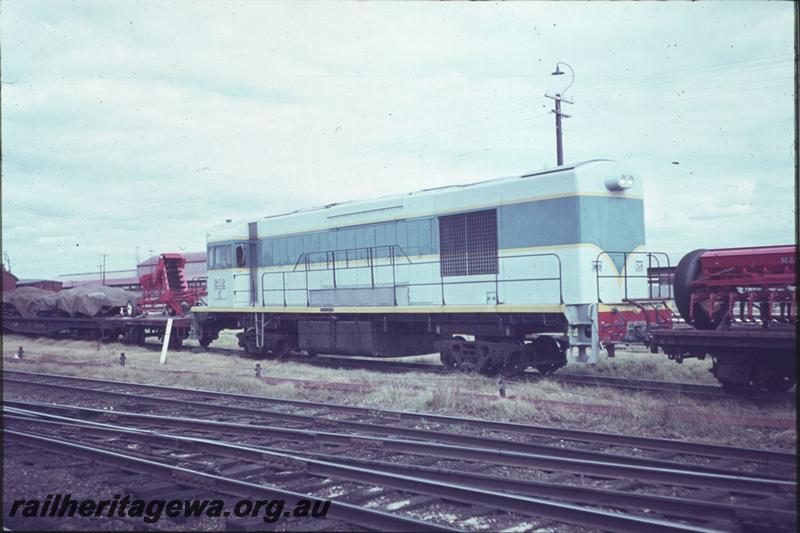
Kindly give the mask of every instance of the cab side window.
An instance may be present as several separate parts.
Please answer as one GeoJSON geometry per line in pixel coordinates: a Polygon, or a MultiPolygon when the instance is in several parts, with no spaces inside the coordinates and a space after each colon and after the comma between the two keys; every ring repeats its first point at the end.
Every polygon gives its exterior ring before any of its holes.
{"type": "Polygon", "coordinates": [[[247,266],[247,258],[246,249],[244,244],[239,244],[235,246],[236,262],[236,267],[242,268],[247,266]]]}

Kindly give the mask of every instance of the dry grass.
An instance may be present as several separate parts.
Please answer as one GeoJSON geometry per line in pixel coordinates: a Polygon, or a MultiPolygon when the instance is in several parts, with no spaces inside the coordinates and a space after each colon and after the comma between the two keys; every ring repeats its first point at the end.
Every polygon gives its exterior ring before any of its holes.
{"type": "Polygon", "coordinates": [[[597,364],[591,365],[571,365],[568,370],[573,373],[585,373],[628,378],[706,384],[718,384],[710,372],[712,364],[710,358],[704,360],[688,359],[680,364],[670,360],[663,354],[653,354],[648,351],[638,350],[629,350],[623,351],[618,349],[614,358],[601,357],[597,364]]]}
{"type": "MultiPolygon", "coordinates": [[[[709,400],[676,396],[657,396],[605,388],[583,388],[547,381],[507,384],[508,399],[499,399],[496,380],[477,375],[440,375],[420,373],[386,374],[363,370],[338,370],[266,359],[257,361],[246,357],[210,353],[198,347],[169,353],[167,365],[159,365],[159,351],[117,344],[29,338],[17,335],[3,336],[3,363],[5,368],[181,386],[256,395],[332,402],[371,407],[438,413],[568,427],[724,443],[732,445],[793,449],[796,441],[796,430],[743,427],[724,420],[731,416],[762,416],[794,418],[795,406],[791,403],[761,404],[735,399],[709,400]],[[368,386],[370,392],[361,392],[299,387],[286,383],[271,385],[255,379],[254,367],[257,362],[263,366],[263,376],[330,383],[356,383],[368,386]],[[606,405],[627,410],[627,414],[601,413],[575,408],[574,403],[587,406],[606,405]],[[687,420],[678,415],[682,412],[701,413],[706,417],[699,421],[687,420]],[[13,361],[14,350],[23,345],[26,355],[24,361],[13,361]],[[119,367],[119,353],[125,351],[127,358],[126,368],[119,367]]],[[[663,357],[649,354],[618,353],[617,359],[603,361],[593,367],[568,366],[570,371],[594,372],[652,379],[690,380],[677,377],[672,368],[679,368],[682,375],[691,376],[690,366],[679,366],[663,357]]],[[[236,338],[224,331],[216,346],[236,347],[236,338]]]]}

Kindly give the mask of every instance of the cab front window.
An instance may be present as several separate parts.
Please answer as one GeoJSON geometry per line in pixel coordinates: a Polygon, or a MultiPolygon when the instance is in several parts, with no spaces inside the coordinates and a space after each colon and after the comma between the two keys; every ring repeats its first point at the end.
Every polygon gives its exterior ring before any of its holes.
{"type": "Polygon", "coordinates": [[[231,249],[231,245],[218,245],[209,247],[208,256],[208,269],[224,269],[232,267],[231,249]]]}

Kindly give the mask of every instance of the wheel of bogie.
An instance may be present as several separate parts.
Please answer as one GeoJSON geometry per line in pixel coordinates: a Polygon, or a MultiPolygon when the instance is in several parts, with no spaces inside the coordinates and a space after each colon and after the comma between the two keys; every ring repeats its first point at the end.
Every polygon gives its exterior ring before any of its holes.
{"type": "Polygon", "coordinates": [[[201,337],[198,342],[203,348],[208,348],[212,342],[213,340],[212,338],[208,337],[201,337]]]}
{"type": "Polygon", "coordinates": [[[288,355],[290,351],[291,346],[287,340],[278,340],[275,344],[274,348],[272,351],[273,355],[278,358],[282,358],[288,355]]]}
{"type": "Polygon", "coordinates": [[[537,371],[544,376],[547,376],[551,374],[560,367],[558,365],[550,363],[552,364],[544,364],[536,366],[537,371]]]}
{"type": "Polygon", "coordinates": [[[443,349],[440,353],[440,360],[442,364],[447,370],[452,370],[456,368],[456,361],[449,349],[443,349]]]}
{"type": "MultiPolygon", "coordinates": [[[[460,362],[460,358],[455,356],[449,349],[445,349],[440,352],[440,360],[445,368],[451,370],[460,369],[461,365],[460,362]]],[[[466,342],[466,340],[463,336],[457,335],[453,336],[451,340],[455,341],[466,342]]],[[[475,369],[473,366],[473,372],[475,369]]]]}
{"type": "Polygon", "coordinates": [[[137,345],[141,346],[145,344],[145,340],[144,331],[140,328],[133,327],[126,329],[123,340],[124,344],[137,345]]]}
{"type": "Polygon", "coordinates": [[[115,330],[107,330],[102,332],[100,340],[105,343],[117,342],[121,336],[122,332],[115,330]]]}
{"type": "Polygon", "coordinates": [[[728,353],[723,355],[713,356],[712,374],[720,383],[725,392],[740,395],[748,395],[757,392],[766,381],[768,369],[749,353],[728,353]]]}
{"type": "MultiPolygon", "coordinates": [[[[461,344],[454,344],[446,357],[452,361],[452,368],[469,373],[474,373],[478,372],[478,367],[476,362],[464,354],[461,344]]],[[[464,337],[457,336],[452,338],[454,340],[461,341],[465,341],[464,337]]]]}
{"type": "Polygon", "coordinates": [[[267,351],[265,347],[260,348],[256,346],[256,335],[255,330],[251,328],[243,333],[243,341],[240,341],[240,346],[243,346],[247,355],[254,357],[264,357],[267,355],[267,351]]]}
{"type": "Polygon", "coordinates": [[[522,374],[526,367],[524,360],[524,354],[519,351],[515,351],[507,357],[504,365],[501,371],[504,377],[514,377],[522,374]]]}
{"type": "Polygon", "coordinates": [[[489,377],[496,377],[499,373],[501,369],[500,365],[493,362],[486,362],[479,370],[479,374],[489,377]]]}
{"type": "Polygon", "coordinates": [[[170,336],[169,344],[169,348],[172,349],[179,349],[181,348],[183,339],[178,335],[174,334],[170,336]]]}
{"type": "Polygon", "coordinates": [[[791,389],[796,384],[796,376],[792,375],[786,375],[782,373],[775,373],[766,380],[765,387],[768,392],[785,392],[791,389]]]}
{"type": "Polygon", "coordinates": [[[483,360],[478,364],[480,365],[478,369],[482,375],[490,377],[495,377],[502,371],[504,362],[504,354],[497,350],[493,350],[486,354],[485,353],[483,360]]]}
{"type": "Polygon", "coordinates": [[[463,361],[458,367],[459,371],[468,374],[478,374],[479,370],[472,362],[468,361],[463,361]]]}
{"type": "Polygon", "coordinates": [[[262,348],[257,348],[254,342],[247,342],[245,347],[245,351],[248,356],[259,358],[265,357],[267,355],[267,351],[262,348]]]}
{"type": "Polygon", "coordinates": [[[81,339],[89,341],[98,339],[100,336],[100,332],[95,329],[88,329],[82,331],[81,335],[81,339]]]}
{"type": "Polygon", "coordinates": [[[533,340],[536,352],[536,361],[542,361],[534,366],[543,375],[549,375],[566,364],[566,357],[560,345],[557,340],[550,336],[542,335],[533,340]]]}
{"type": "Polygon", "coordinates": [[[753,388],[757,390],[762,389],[771,392],[784,392],[789,390],[796,382],[794,365],[791,360],[783,358],[764,356],[759,358],[754,362],[751,374],[751,381],[753,388]]]}

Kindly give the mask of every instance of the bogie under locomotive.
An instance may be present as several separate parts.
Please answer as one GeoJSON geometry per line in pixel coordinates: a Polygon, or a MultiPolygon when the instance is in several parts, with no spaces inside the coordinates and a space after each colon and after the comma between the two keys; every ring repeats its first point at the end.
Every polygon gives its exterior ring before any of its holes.
{"type": "Polygon", "coordinates": [[[252,355],[295,351],[349,355],[400,356],[440,352],[444,365],[512,375],[530,366],[547,373],[565,364],[567,348],[576,347],[579,361],[595,360],[603,343],[609,346],[637,335],[636,325],[657,321],[668,311],[640,303],[653,297],[647,268],[669,265],[665,255],[645,252],[642,181],[619,162],[595,160],[529,174],[421,191],[404,195],[340,204],[264,218],[245,224],[229,223],[208,233],[208,307],[194,307],[196,337],[206,346],[225,328],[243,329],[239,343],[252,355]]]}

